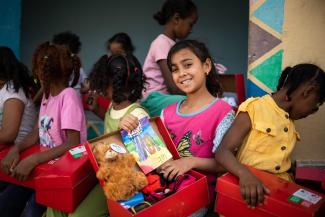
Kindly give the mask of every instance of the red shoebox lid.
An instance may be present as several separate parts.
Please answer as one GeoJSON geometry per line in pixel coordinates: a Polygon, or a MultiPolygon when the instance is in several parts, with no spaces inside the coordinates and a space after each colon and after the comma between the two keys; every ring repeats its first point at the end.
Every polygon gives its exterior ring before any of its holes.
{"type": "Polygon", "coordinates": [[[75,158],[68,152],[62,156],[55,164],[55,166],[48,170],[44,172],[39,176],[35,178],[36,189],[48,189],[57,188],[55,189],[64,188],[72,188],[77,185],[80,181],[86,177],[91,174],[95,177],[95,174],[90,163],[87,152],[84,152],[84,155],[78,158],[75,158]]]}
{"type": "Polygon", "coordinates": [[[296,168],[295,179],[300,180],[305,180],[319,182],[325,181],[325,160],[297,160],[296,163],[296,168]]]}
{"type": "Polygon", "coordinates": [[[264,184],[272,192],[268,195],[265,195],[265,204],[257,206],[255,209],[248,208],[245,202],[240,195],[238,178],[231,174],[227,173],[218,179],[216,189],[218,193],[215,209],[218,213],[228,217],[237,216],[248,216],[252,217],[263,216],[268,217],[281,216],[286,217],[291,216],[298,217],[325,216],[325,195],[306,188],[293,183],[288,182],[271,174],[249,167],[249,168],[264,184]]]}
{"type": "MultiPolygon", "coordinates": [[[[3,181],[23,186],[30,188],[35,188],[34,178],[38,176],[45,171],[51,168],[55,162],[53,160],[46,163],[41,164],[34,168],[33,170],[27,179],[27,180],[22,182],[10,176],[5,174],[0,170],[0,180],[3,181]]],[[[41,152],[47,149],[39,145],[34,145],[20,153],[20,159],[23,159],[30,155],[34,153],[41,152]]],[[[0,147],[0,161],[5,157],[9,150],[10,150],[11,146],[7,146],[1,149],[0,147]]]]}
{"type": "MultiPolygon", "coordinates": [[[[184,217],[188,216],[201,208],[209,206],[209,191],[206,176],[193,170],[188,173],[197,178],[196,182],[162,200],[143,210],[136,214],[133,214],[122,206],[117,202],[111,200],[107,200],[109,211],[111,217],[133,217],[131,216],[142,217],[162,216],[167,217],[184,217]]],[[[180,157],[166,128],[159,117],[150,119],[150,122],[157,135],[162,139],[173,156],[174,160],[180,158],[180,157]]],[[[121,145],[123,144],[119,132],[114,132],[95,139],[85,145],[91,162],[93,167],[96,172],[98,171],[98,164],[92,152],[92,148],[96,142],[106,140],[111,143],[115,143],[121,145]]],[[[99,180],[102,186],[103,184],[103,180],[99,180]]]]}
{"type": "Polygon", "coordinates": [[[37,202],[52,208],[67,212],[73,212],[74,210],[86,196],[91,189],[93,188],[97,181],[96,177],[89,160],[87,152],[83,152],[82,156],[78,158],[74,158],[68,151],[55,163],[55,166],[44,172],[35,178],[36,198],[37,202]]]}

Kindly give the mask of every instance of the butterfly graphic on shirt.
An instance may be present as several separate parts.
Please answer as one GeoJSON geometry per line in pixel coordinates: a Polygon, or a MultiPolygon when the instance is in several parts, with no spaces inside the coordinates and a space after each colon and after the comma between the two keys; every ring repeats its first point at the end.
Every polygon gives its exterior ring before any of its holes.
{"type": "Polygon", "coordinates": [[[194,140],[196,145],[200,145],[204,143],[204,141],[201,136],[202,133],[200,129],[196,134],[193,135],[193,140],[194,140]]]}
{"type": "Polygon", "coordinates": [[[185,134],[180,140],[177,147],[177,151],[178,151],[181,157],[188,157],[193,156],[189,149],[190,149],[190,144],[191,146],[190,140],[192,133],[193,132],[189,131],[185,133],[185,134]]]}

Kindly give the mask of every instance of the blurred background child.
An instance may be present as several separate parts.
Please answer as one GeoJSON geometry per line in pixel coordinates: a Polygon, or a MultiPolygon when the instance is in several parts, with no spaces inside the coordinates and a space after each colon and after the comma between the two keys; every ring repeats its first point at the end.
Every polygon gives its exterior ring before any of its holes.
{"type": "Polygon", "coordinates": [[[11,49],[7,47],[0,47],[0,144],[8,144],[19,143],[33,128],[36,118],[36,111],[33,103],[31,99],[31,94],[33,90],[34,86],[33,82],[30,76],[27,67],[18,60],[11,49]]]}
{"type": "Polygon", "coordinates": [[[147,82],[146,89],[143,94],[143,99],[141,103],[149,112],[151,116],[158,116],[163,108],[172,103],[183,99],[185,96],[173,95],[169,94],[184,94],[174,83],[169,69],[167,65],[167,56],[170,49],[175,43],[177,39],[185,39],[190,33],[194,24],[195,24],[198,18],[197,8],[191,0],[166,0],[163,5],[160,11],[154,14],[154,18],[159,24],[164,26],[163,32],[151,43],[150,47],[143,66],[143,71],[147,78],[147,82]]]}
{"type": "MultiPolygon", "coordinates": [[[[80,60],[76,55],[72,55],[68,49],[59,45],[55,45],[45,42],[36,49],[33,56],[33,72],[40,82],[43,90],[43,96],[39,114],[38,122],[34,128],[20,143],[16,143],[1,162],[1,168],[3,172],[12,176],[20,181],[26,180],[31,172],[37,165],[59,157],[74,146],[86,142],[86,126],[84,114],[81,101],[76,92],[73,88],[69,87],[69,79],[73,77],[72,85],[76,84],[79,78],[80,60]],[[19,159],[19,153],[32,145],[39,143],[42,146],[49,148],[48,150],[33,154],[23,159],[19,159]]],[[[30,217],[40,217],[47,208],[35,202],[35,195],[34,190],[11,184],[0,194],[0,212],[3,217],[13,217],[17,216],[30,217]]]]}

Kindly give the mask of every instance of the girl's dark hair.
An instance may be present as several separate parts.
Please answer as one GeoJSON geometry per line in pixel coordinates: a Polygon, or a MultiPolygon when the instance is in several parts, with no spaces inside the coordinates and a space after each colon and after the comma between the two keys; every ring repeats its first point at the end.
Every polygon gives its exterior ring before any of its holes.
{"type": "Polygon", "coordinates": [[[53,82],[60,81],[64,80],[65,83],[68,87],[69,79],[73,75],[72,87],[76,85],[78,81],[80,74],[80,68],[81,64],[78,56],[70,52],[70,50],[64,46],[60,45],[50,44],[50,42],[45,42],[38,46],[33,54],[33,58],[32,62],[33,66],[33,73],[35,77],[42,81],[45,97],[48,98],[50,90],[50,84],[53,82]]]}
{"type": "Polygon", "coordinates": [[[95,64],[89,76],[90,82],[90,89],[95,90],[101,93],[106,93],[107,88],[112,84],[112,100],[116,103],[120,103],[127,100],[131,102],[135,102],[141,98],[144,87],[145,81],[145,77],[143,73],[141,65],[135,56],[131,54],[121,54],[108,57],[107,55],[103,55],[95,64]]]}
{"type": "Polygon", "coordinates": [[[154,19],[157,20],[160,25],[164,25],[177,13],[179,14],[180,18],[184,19],[190,16],[195,12],[197,12],[197,8],[195,4],[190,0],[166,0],[162,7],[160,11],[156,12],[153,16],[154,19]]]}
{"type": "Polygon", "coordinates": [[[135,49],[132,43],[131,39],[128,34],[122,32],[114,35],[107,41],[107,48],[109,49],[110,44],[114,42],[122,44],[123,50],[126,52],[124,53],[128,53],[132,54],[133,53],[135,49]]]}
{"type": "Polygon", "coordinates": [[[299,64],[292,67],[288,67],[284,69],[281,75],[278,83],[277,90],[279,90],[282,88],[287,88],[287,94],[290,98],[291,93],[292,93],[302,84],[307,82],[311,82],[313,83],[318,87],[319,91],[319,97],[320,102],[324,102],[325,98],[325,74],[323,70],[319,67],[313,64],[299,64]]]}
{"type": "MultiPolygon", "coordinates": [[[[29,71],[27,67],[18,60],[15,55],[11,49],[7,47],[1,46],[0,49],[0,80],[4,81],[8,84],[8,82],[12,82],[15,92],[18,92],[21,87],[23,91],[27,98],[31,97],[31,93],[34,89],[34,83],[30,75],[29,76],[29,71]]],[[[7,89],[8,89],[8,85],[7,85],[7,89]]]]}
{"type": "Polygon", "coordinates": [[[69,31],[65,31],[65,32],[60,33],[53,36],[52,43],[60,45],[64,45],[68,47],[71,53],[72,52],[73,54],[77,54],[80,52],[81,48],[81,43],[78,35],[75,34],[69,31]]]}
{"type": "Polygon", "coordinates": [[[206,78],[206,86],[209,92],[214,96],[221,96],[223,91],[220,83],[218,79],[218,75],[214,66],[213,62],[214,62],[206,46],[202,43],[195,40],[183,40],[178,42],[170,49],[170,50],[168,54],[167,61],[168,66],[170,71],[172,71],[172,62],[171,60],[173,55],[179,51],[183,49],[188,49],[192,51],[200,60],[203,64],[207,59],[211,59],[211,65],[212,63],[211,70],[209,73],[206,78]]]}

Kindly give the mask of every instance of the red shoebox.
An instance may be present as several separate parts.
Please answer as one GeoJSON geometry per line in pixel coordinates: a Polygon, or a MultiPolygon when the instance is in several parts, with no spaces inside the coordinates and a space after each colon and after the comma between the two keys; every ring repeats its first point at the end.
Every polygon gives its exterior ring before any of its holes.
{"type": "MultiPolygon", "coordinates": [[[[71,212],[75,209],[97,182],[96,177],[89,160],[87,153],[85,151],[83,156],[79,158],[73,158],[71,154],[68,152],[56,160],[52,160],[46,163],[41,164],[34,168],[26,181],[21,182],[14,178],[5,174],[0,171],[0,180],[35,189],[36,195],[36,201],[41,204],[67,212],[71,212]]],[[[22,159],[34,153],[43,151],[48,149],[38,145],[34,145],[29,148],[22,152],[21,151],[20,158],[22,159]]],[[[0,150],[0,161],[4,158],[10,149],[10,146],[0,150]]]]}
{"type": "MultiPolygon", "coordinates": [[[[141,211],[136,214],[133,214],[128,210],[123,207],[117,202],[110,200],[107,201],[109,212],[111,217],[130,217],[134,216],[139,217],[149,217],[153,216],[166,217],[184,217],[188,216],[201,208],[209,206],[209,197],[207,180],[205,176],[195,171],[190,171],[191,175],[197,178],[196,182],[166,198],[141,211]]],[[[174,159],[178,159],[179,155],[167,130],[159,117],[150,120],[150,122],[155,131],[165,143],[168,148],[174,157],[174,159]]],[[[115,143],[121,145],[123,144],[119,132],[114,132],[103,136],[91,141],[86,146],[87,151],[89,154],[89,158],[96,172],[98,169],[98,165],[92,153],[92,147],[96,145],[96,142],[103,141],[110,143],[115,143]]],[[[102,185],[104,183],[100,180],[102,185]]]]}
{"type": "Polygon", "coordinates": [[[321,183],[323,189],[325,189],[325,160],[297,160],[296,163],[295,179],[298,180],[306,181],[310,181],[318,183],[321,183]]]}
{"type": "Polygon", "coordinates": [[[325,216],[325,195],[308,189],[293,183],[288,182],[271,174],[251,168],[249,168],[265,185],[271,192],[270,194],[265,196],[265,204],[257,206],[255,209],[248,208],[247,205],[240,195],[238,178],[231,174],[227,173],[219,178],[218,178],[216,190],[217,190],[217,198],[215,207],[215,211],[222,215],[229,217],[241,216],[260,217],[306,217],[319,216],[317,217],[325,216]]]}
{"type": "MultiPolygon", "coordinates": [[[[10,176],[5,174],[0,170],[0,180],[3,181],[23,186],[30,188],[35,188],[34,179],[36,177],[45,171],[52,167],[52,165],[56,162],[54,161],[49,161],[49,162],[38,165],[31,173],[26,181],[21,182],[14,178],[10,176]]],[[[34,145],[20,153],[20,159],[23,159],[32,154],[35,153],[43,151],[47,149],[38,145],[34,145]]],[[[9,150],[10,150],[11,146],[8,146],[3,148],[0,152],[0,161],[5,157],[9,150]]]]}
{"type": "Polygon", "coordinates": [[[89,192],[95,185],[97,181],[96,177],[89,160],[87,152],[84,152],[84,155],[78,158],[73,158],[73,156],[68,152],[59,159],[55,164],[55,166],[44,172],[39,176],[35,178],[36,196],[36,201],[41,204],[45,205],[52,208],[67,212],[73,212],[74,210],[86,196],[89,192]]]}

